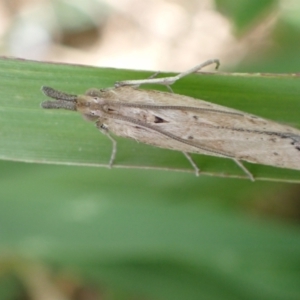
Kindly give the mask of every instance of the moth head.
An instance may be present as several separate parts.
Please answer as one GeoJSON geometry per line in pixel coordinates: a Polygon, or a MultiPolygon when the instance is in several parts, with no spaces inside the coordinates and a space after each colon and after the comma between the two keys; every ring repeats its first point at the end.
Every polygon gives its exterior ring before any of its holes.
{"type": "Polygon", "coordinates": [[[75,111],[77,110],[77,100],[78,96],[76,95],[67,94],[56,90],[50,87],[43,86],[42,88],[42,92],[47,96],[56,100],[51,100],[45,101],[41,103],[41,107],[47,109],[63,109],[75,111]]]}
{"type": "Polygon", "coordinates": [[[79,95],[77,98],[77,110],[82,113],[86,114],[94,110],[101,109],[101,105],[106,101],[103,99],[102,90],[96,89],[97,88],[92,88],[88,90],[87,90],[84,95],[79,95]]]}
{"type": "Polygon", "coordinates": [[[94,112],[95,106],[99,100],[100,90],[95,89],[91,89],[84,95],[74,95],[61,92],[54,89],[50,87],[43,86],[42,91],[45,95],[56,100],[51,100],[45,101],[41,103],[41,107],[47,109],[64,109],[68,110],[77,111],[81,113],[86,120],[93,121],[98,118],[94,112]]]}
{"type": "Polygon", "coordinates": [[[103,105],[105,101],[103,97],[103,90],[102,90],[95,88],[91,88],[86,91],[84,95],[79,95],[77,99],[77,110],[82,113],[82,114],[84,118],[85,119],[89,121],[95,121],[99,118],[99,114],[100,116],[103,109],[103,105]]]}

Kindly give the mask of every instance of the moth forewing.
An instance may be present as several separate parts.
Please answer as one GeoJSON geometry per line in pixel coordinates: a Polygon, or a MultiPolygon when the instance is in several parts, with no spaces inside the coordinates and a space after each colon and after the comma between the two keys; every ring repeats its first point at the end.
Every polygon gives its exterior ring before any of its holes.
{"type": "Polygon", "coordinates": [[[120,136],[132,138],[138,141],[160,147],[186,152],[233,158],[250,162],[296,169],[300,169],[300,160],[299,141],[300,133],[297,129],[251,115],[243,112],[184,96],[154,91],[137,90],[130,87],[122,87],[111,90],[103,91],[103,98],[111,100],[107,106],[110,115],[105,118],[109,130],[120,136]],[[148,104],[143,104],[140,99],[146,99],[148,104]]]}
{"type": "Polygon", "coordinates": [[[79,111],[85,118],[91,121],[96,121],[96,126],[109,137],[113,144],[113,149],[110,161],[112,167],[116,152],[116,141],[108,134],[111,132],[118,136],[130,138],[140,142],[159,147],[183,152],[190,162],[197,174],[199,169],[187,153],[194,153],[231,158],[240,166],[250,179],[254,180],[252,174],[241,164],[239,160],[278,167],[300,170],[300,130],[271,121],[243,112],[201,100],[177,94],[150,90],[139,90],[136,85],[148,83],[172,84],[177,80],[192,73],[200,67],[217,61],[213,60],[173,77],[154,79],[118,82],[116,87],[104,89],[90,89],[83,95],[76,96],[62,93],[50,88],[43,88],[43,93],[57,100],[43,102],[42,108],[61,108],[79,111]]]}

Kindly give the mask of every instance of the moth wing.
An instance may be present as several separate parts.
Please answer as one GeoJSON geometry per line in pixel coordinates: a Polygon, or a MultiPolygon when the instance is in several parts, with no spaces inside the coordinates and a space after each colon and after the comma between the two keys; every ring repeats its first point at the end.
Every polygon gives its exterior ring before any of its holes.
{"type": "Polygon", "coordinates": [[[135,123],[128,121],[112,119],[107,119],[109,129],[119,136],[136,139],[134,140],[155,146],[184,152],[204,154],[208,155],[229,157],[256,163],[295,169],[300,169],[300,130],[236,110],[193,98],[174,94],[151,91],[135,90],[131,88],[121,88],[130,94],[122,93],[116,96],[123,103],[130,103],[140,104],[140,106],[132,107],[120,106],[118,114],[137,121],[135,123]]]}

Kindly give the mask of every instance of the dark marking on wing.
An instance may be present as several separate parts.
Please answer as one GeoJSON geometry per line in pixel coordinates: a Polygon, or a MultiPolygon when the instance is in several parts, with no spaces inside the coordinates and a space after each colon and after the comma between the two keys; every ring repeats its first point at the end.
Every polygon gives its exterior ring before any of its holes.
{"type": "Polygon", "coordinates": [[[155,116],[154,123],[164,123],[165,121],[165,120],[157,116],[155,116]]]}
{"type": "Polygon", "coordinates": [[[284,138],[288,138],[292,139],[291,145],[295,146],[295,149],[299,151],[300,151],[300,136],[295,134],[286,133],[285,135],[284,133],[282,137],[284,138]]]}

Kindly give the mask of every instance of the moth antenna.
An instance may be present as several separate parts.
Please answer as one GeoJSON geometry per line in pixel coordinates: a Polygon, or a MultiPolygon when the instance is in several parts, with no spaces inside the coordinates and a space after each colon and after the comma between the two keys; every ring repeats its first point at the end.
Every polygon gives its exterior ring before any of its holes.
{"type": "Polygon", "coordinates": [[[45,101],[41,103],[41,107],[45,109],[63,109],[75,111],[77,110],[76,107],[76,103],[75,101],[73,102],[66,100],[57,100],[55,101],[45,101]]]}
{"type": "Polygon", "coordinates": [[[50,87],[44,86],[42,86],[41,90],[45,95],[54,99],[68,101],[74,101],[77,99],[77,95],[74,95],[61,92],[50,87]]]}

